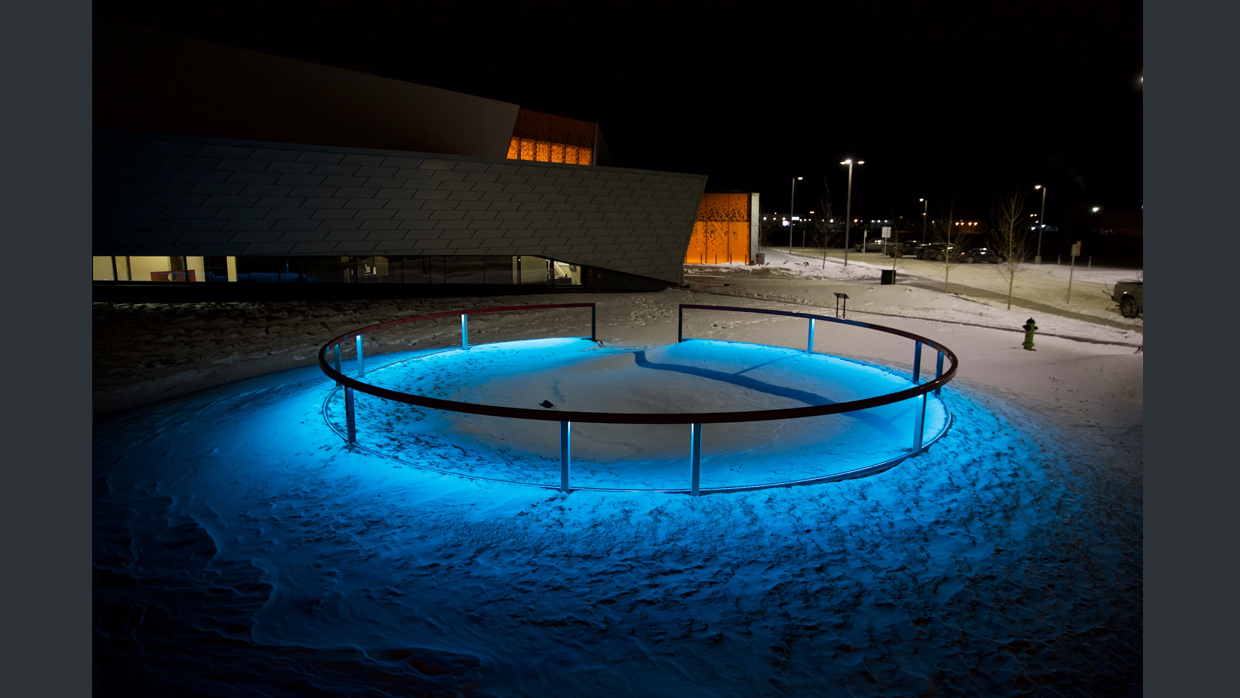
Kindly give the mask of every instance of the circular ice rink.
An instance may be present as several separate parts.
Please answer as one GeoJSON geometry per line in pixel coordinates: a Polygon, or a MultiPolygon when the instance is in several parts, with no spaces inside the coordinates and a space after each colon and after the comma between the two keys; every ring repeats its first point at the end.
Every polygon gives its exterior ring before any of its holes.
{"type": "MultiPolygon", "coordinates": [[[[837,404],[892,394],[914,386],[908,375],[852,360],[786,348],[712,340],[695,340],[650,347],[608,346],[582,338],[552,338],[498,343],[458,349],[384,355],[384,365],[368,369],[363,380],[378,388],[457,402],[495,406],[575,412],[604,412],[639,415],[756,411],[837,404]]],[[[701,489],[707,491],[828,480],[877,472],[913,455],[915,429],[922,401],[919,397],[863,410],[807,418],[703,424],[701,454],[701,489]]],[[[423,408],[356,393],[357,447],[414,466],[471,477],[552,487],[560,483],[559,422],[488,416],[423,408]]],[[[572,488],[682,490],[688,486],[691,426],[687,424],[611,424],[576,422],[572,424],[572,488]]],[[[942,435],[950,425],[950,412],[939,397],[930,392],[926,401],[922,443],[929,444],[942,435]]],[[[339,434],[345,434],[344,391],[336,390],[324,404],[325,419],[339,434]]]]}

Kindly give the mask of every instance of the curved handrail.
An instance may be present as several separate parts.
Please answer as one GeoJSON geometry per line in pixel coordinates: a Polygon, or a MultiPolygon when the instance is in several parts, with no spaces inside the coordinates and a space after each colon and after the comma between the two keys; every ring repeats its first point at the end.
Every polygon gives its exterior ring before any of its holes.
{"type": "Polygon", "coordinates": [[[880,325],[797,312],[723,306],[681,304],[680,309],[705,309],[785,316],[857,326],[907,338],[934,348],[949,358],[951,365],[941,376],[908,389],[886,395],[827,405],[747,411],[683,413],[615,413],[580,411],[564,411],[484,405],[409,394],[378,387],[355,379],[335,370],[326,359],[328,350],[351,338],[363,335],[367,332],[424,320],[472,314],[575,307],[595,307],[595,303],[574,303],[497,307],[436,313],[376,324],[346,333],[329,341],[320,348],[318,358],[321,369],[338,384],[380,398],[426,408],[479,415],[547,421],[625,424],[698,424],[780,420],[830,415],[867,409],[903,401],[937,390],[954,378],[958,367],[958,359],[954,352],[939,342],[908,332],[880,325]]]}

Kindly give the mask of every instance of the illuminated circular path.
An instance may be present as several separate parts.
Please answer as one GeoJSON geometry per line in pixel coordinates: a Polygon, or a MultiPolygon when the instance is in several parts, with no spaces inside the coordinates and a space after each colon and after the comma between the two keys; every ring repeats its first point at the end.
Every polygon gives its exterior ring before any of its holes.
{"type": "MultiPolygon", "coordinates": [[[[468,348],[384,355],[384,366],[368,369],[363,380],[374,387],[457,402],[508,407],[560,411],[662,414],[755,411],[827,405],[892,394],[914,386],[909,376],[852,360],[786,348],[700,339],[675,344],[643,347],[607,346],[583,338],[552,338],[479,345],[468,348]]],[[[752,488],[854,477],[884,470],[913,455],[913,436],[921,398],[858,411],[797,419],[703,425],[701,487],[705,490],[752,488]]],[[[417,467],[477,478],[551,487],[560,483],[559,423],[424,409],[356,392],[357,445],[360,449],[417,467]]],[[[691,427],[685,425],[572,423],[572,489],[683,490],[687,487],[691,427]]],[[[933,392],[926,401],[923,446],[942,436],[951,424],[950,410],[933,392]]],[[[344,391],[336,390],[325,401],[322,414],[334,430],[345,433],[344,391]]]]}

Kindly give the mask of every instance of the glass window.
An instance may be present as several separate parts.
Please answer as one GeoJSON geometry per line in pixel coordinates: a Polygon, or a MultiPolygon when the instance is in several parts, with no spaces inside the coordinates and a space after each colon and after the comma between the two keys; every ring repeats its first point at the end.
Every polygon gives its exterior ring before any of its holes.
{"type": "Polygon", "coordinates": [[[540,257],[524,255],[517,257],[518,275],[518,284],[547,284],[552,282],[551,260],[540,257]]]}
{"type": "Polygon", "coordinates": [[[184,258],[185,262],[185,269],[191,282],[203,282],[208,281],[204,257],[200,256],[190,256],[184,258]]]}
{"type": "Polygon", "coordinates": [[[563,262],[555,261],[552,264],[553,283],[557,285],[580,285],[581,281],[581,274],[579,266],[563,262]]]}
{"type": "Polygon", "coordinates": [[[485,283],[490,284],[503,284],[507,285],[513,283],[513,258],[508,256],[497,256],[493,255],[484,257],[484,265],[485,283]]]}
{"type": "Polygon", "coordinates": [[[401,258],[403,270],[403,282],[411,284],[427,284],[432,283],[428,258],[420,256],[409,256],[401,258]]]}
{"type": "Polygon", "coordinates": [[[285,270],[284,258],[278,257],[246,256],[237,258],[236,269],[236,276],[240,282],[257,283],[278,283],[281,279],[281,275],[285,270]]]}
{"type": "MultiPolygon", "coordinates": [[[[204,276],[206,281],[213,282],[229,282],[229,265],[228,260],[233,258],[222,256],[207,256],[202,258],[205,271],[204,276]]],[[[235,276],[235,262],[232,268],[234,278],[235,276]]]]}
{"type": "Polygon", "coordinates": [[[114,281],[113,258],[109,256],[93,256],[93,281],[114,281]]]}
{"type": "Polygon", "coordinates": [[[444,257],[446,270],[446,282],[454,284],[482,284],[486,282],[484,270],[484,256],[450,256],[444,257]]]}
{"type": "MultiPolygon", "coordinates": [[[[393,266],[385,256],[372,256],[358,259],[357,264],[358,281],[365,283],[400,283],[399,275],[394,279],[390,278],[393,272],[393,266]]],[[[398,268],[394,271],[399,272],[398,268]]]]}
{"type": "Polygon", "coordinates": [[[181,258],[175,258],[167,256],[129,256],[129,270],[133,281],[175,282],[187,280],[187,274],[183,271],[183,264],[181,258]],[[174,259],[181,263],[176,265],[182,268],[178,269],[174,268],[174,259]]]}

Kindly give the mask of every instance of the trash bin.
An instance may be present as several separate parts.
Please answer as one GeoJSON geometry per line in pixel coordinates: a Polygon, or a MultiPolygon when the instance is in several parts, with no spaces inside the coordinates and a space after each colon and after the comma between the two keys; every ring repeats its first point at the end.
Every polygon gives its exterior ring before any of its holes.
{"type": "Polygon", "coordinates": [[[880,285],[895,285],[895,280],[896,270],[892,269],[883,269],[881,272],[881,281],[880,285]]]}

